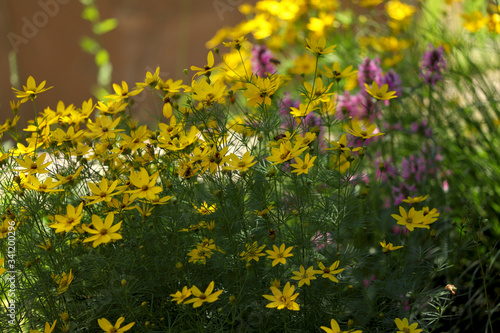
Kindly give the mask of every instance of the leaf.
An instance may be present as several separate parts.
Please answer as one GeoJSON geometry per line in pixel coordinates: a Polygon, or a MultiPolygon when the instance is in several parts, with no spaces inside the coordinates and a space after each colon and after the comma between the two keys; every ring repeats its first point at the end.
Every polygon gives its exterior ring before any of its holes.
{"type": "Polygon", "coordinates": [[[84,36],[80,41],[80,45],[83,50],[91,54],[96,54],[100,48],[100,46],[98,42],[90,37],[84,36]]]}
{"type": "Polygon", "coordinates": [[[111,18],[95,24],[93,28],[93,32],[98,35],[101,35],[106,33],[116,28],[118,24],[118,20],[114,18],[111,18]]]}
{"type": "Polygon", "coordinates": [[[91,6],[85,7],[82,13],[82,18],[89,21],[94,22],[98,21],[100,16],[99,13],[98,9],[94,6],[93,5],[91,6]]]}
{"type": "Polygon", "coordinates": [[[101,66],[109,62],[109,53],[104,49],[100,49],[95,56],[95,63],[99,66],[101,66]]]}

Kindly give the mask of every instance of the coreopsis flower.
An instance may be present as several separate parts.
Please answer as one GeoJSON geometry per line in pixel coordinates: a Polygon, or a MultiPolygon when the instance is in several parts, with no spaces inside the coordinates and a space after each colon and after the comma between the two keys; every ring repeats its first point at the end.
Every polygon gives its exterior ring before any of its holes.
{"type": "Polygon", "coordinates": [[[326,54],[332,53],[335,51],[336,45],[331,45],[333,46],[326,47],[326,41],[325,37],[321,37],[318,39],[311,39],[311,40],[306,38],[306,49],[310,50],[310,51],[318,57],[319,56],[326,54]]]}
{"type": "MultiPolygon", "coordinates": [[[[311,104],[307,103],[306,104],[302,103],[300,103],[299,106],[299,108],[294,107],[290,107],[291,112],[289,113],[295,118],[304,117],[308,115],[310,113],[315,110],[315,106],[311,104]]],[[[296,121],[299,122],[300,120],[296,121]]]]}
{"type": "Polygon", "coordinates": [[[80,203],[76,209],[71,204],[67,205],[67,211],[66,215],[55,215],[55,223],[50,224],[49,227],[54,228],[56,233],[67,232],[71,231],[73,227],[79,224],[83,216],[82,214],[83,204],[84,203],[80,203]]]}
{"type": "Polygon", "coordinates": [[[296,144],[292,147],[291,141],[289,141],[280,144],[279,148],[272,148],[271,152],[272,156],[267,157],[267,161],[274,162],[272,165],[280,164],[284,162],[292,159],[300,155],[300,154],[309,147],[303,147],[299,144],[296,144]]]}
{"type": "Polygon", "coordinates": [[[426,221],[425,223],[429,224],[435,222],[439,216],[441,214],[436,210],[438,209],[434,208],[431,210],[426,206],[425,208],[424,206],[422,210],[424,218],[426,221]]]}
{"type": "Polygon", "coordinates": [[[259,257],[262,256],[266,256],[264,255],[266,254],[262,253],[263,249],[267,246],[265,244],[260,246],[258,246],[258,242],[256,241],[252,243],[254,244],[246,244],[246,251],[241,252],[240,255],[242,257],[241,260],[247,260],[245,261],[249,262],[252,260],[259,261],[259,257]]]}
{"type": "Polygon", "coordinates": [[[365,7],[374,7],[382,3],[385,0],[361,0],[359,3],[360,6],[365,7]]]}
{"type": "Polygon", "coordinates": [[[61,276],[60,276],[56,274],[52,274],[51,276],[55,282],[59,285],[57,291],[58,291],[57,295],[64,293],[69,287],[69,286],[74,278],[74,276],[72,273],[72,269],[70,269],[69,273],[63,272],[61,276]]]}
{"type": "Polygon", "coordinates": [[[299,293],[294,294],[295,286],[291,286],[289,281],[287,282],[282,292],[277,288],[271,285],[270,289],[274,295],[263,295],[263,297],[272,302],[268,304],[267,303],[266,307],[271,308],[276,308],[279,310],[286,308],[289,310],[299,311],[300,309],[299,305],[295,301],[299,294],[299,293]]]}
{"type": "Polygon", "coordinates": [[[211,257],[213,254],[212,250],[199,245],[197,245],[197,247],[189,252],[188,254],[189,258],[188,262],[197,263],[202,263],[204,266],[206,263],[206,259],[211,257]]]}
{"type": "Polygon", "coordinates": [[[117,186],[120,180],[116,180],[109,184],[107,179],[103,178],[99,184],[87,183],[90,189],[94,195],[88,196],[82,196],[82,198],[89,200],[93,200],[86,205],[90,205],[95,203],[104,202],[110,202],[113,196],[119,194],[119,192],[113,192],[117,186]]]}
{"type": "Polygon", "coordinates": [[[327,139],[325,139],[328,143],[332,145],[334,147],[326,148],[326,150],[339,150],[339,152],[344,151],[342,150],[347,150],[350,148],[347,148],[347,138],[345,134],[343,134],[338,141],[330,141],[327,139]]]}
{"type": "Polygon", "coordinates": [[[330,328],[325,326],[323,326],[319,327],[327,333],[362,333],[362,331],[360,330],[353,331],[355,330],[343,331],[341,330],[338,323],[333,319],[331,319],[330,328]]]}
{"type": "Polygon", "coordinates": [[[348,128],[347,131],[354,136],[362,138],[364,140],[377,136],[383,135],[386,133],[376,132],[377,129],[375,124],[371,124],[367,121],[363,122],[363,127],[361,126],[361,122],[356,119],[351,122],[351,124],[352,128],[348,128]]]}
{"type": "Polygon", "coordinates": [[[107,333],[122,333],[126,331],[127,331],[134,326],[135,322],[130,323],[122,327],[120,327],[122,323],[123,323],[125,319],[124,317],[120,317],[113,326],[108,320],[104,318],[98,319],[98,323],[102,330],[107,333]]]}
{"type": "Polygon", "coordinates": [[[28,180],[23,186],[28,189],[34,190],[43,193],[60,192],[65,190],[61,189],[56,189],[54,188],[60,185],[60,183],[58,182],[53,182],[53,179],[49,177],[44,180],[42,184],[39,180],[39,179],[34,176],[30,176],[28,180]]]}
{"type": "Polygon", "coordinates": [[[146,78],[145,78],[144,82],[137,82],[136,85],[137,87],[142,88],[148,86],[152,88],[155,88],[160,79],[159,75],[160,73],[160,67],[157,67],[154,73],[152,75],[152,73],[148,71],[146,74],[146,78]]]}
{"type": "Polygon", "coordinates": [[[2,267],[4,263],[5,259],[4,258],[0,258],[0,275],[1,275],[6,272],[6,269],[2,267]]]}
{"type": "MultiPolygon", "coordinates": [[[[51,326],[48,322],[46,322],[44,327],[44,331],[43,333],[52,333],[52,332],[54,329],[57,322],[57,320],[55,320],[51,326]]],[[[41,333],[39,330],[31,329],[30,328],[29,333],[41,333]]]]}
{"type": "Polygon", "coordinates": [[[58,142],[58,145],[61,145],[66,142],[72,143],[76,143],[77,142],[82,138],[84,134],[84,130],[80,130],[75,133],[75,130],[73,126],[70,126],[67,131],[68,132],[64,132],[61,128],[57,128],[52,134],[53,135],[53,139],[58,142]]]}
{"type": "Polygon", "coordinates": [[[216,204],[211,205],[209,206],[205,201],[199,206],[201,207],[197,207],[197,206],[193,204],[194,209],[199,213],[205,215],[212,214],[216,209],[216,204]]]}
{"type": "Polygon", "coordinates": [[[464,20],[463,24],[464,28],[473,33],[478,31],[488,24],[488,16],[483,14],[481,11],[476,10],[470,13],[465,13],[461,14],[461,16],[464,20]]]}
{"type": "Polygon", "coordinates": [[[223,42],[223,45],[226,47],[233,47],[237,50],[239,50],[244,42],[248,39],[247,38],[246,36],[242,36],[232,40],[231,42],[223,42]]]}
{"type": "Polygon", "coordinates": [[[314,162],[317,157],[318,156],[313,156],[311,159],[309,153],[307,153],[303,161],[299,156],[295,158],[296,163],[291,164],[289,165],[295,169],[290,172],[295,173],[297,173],[297,175],[304,174],[302,173],[308,174],[309,169],[312,167],[314,162]]]}
{"type": "Polygon", "coordinates": [[[339,269],[337,269],[340,263],[337,259],[330,267],[327,267],[321,262],[318,263],[319,269],[323,271],[322,278],[327,278],[334,282],[338,283],[339,282],[337,278],[334,275],[339,273],[345,270],[345,268],[339,269]]]}
{"type": "Polygon", "coordinates": [[[301,94],[307,98],[313,106],[317,105],[321,102],[328,102],[333,94],[334,93],[328,93],[334,83],[330,83],[327,87],[324,83],[321,77],[316,77],[314,85],[309,82],[305,81],[304,86],[306,92],[301,94]]]}
{"type": "Polygon", "coordinates": [[[368,84],[365,83],[366,92],[367,92],[371,95],[377,99],[382,100],[389,100],[395,98],[397,98],[396,93],[395,91],[388,91],[389,86],[386,84],[382,85],[379,89],[379,87],[376,81],[373,81],[371,88],[368,84]]]}
{"type": "Polygon", "coordinates": [[[420,62],[420,76],[426,84],[435,85],[439,81],[443,80],[442,74],[445,69],[446,71],[447,65],[444,56],[444,50],[443,46],[436,48],[430,44],[427,51],[424,54],[420,62]]]}
{"type": "Polygon", "coordinates": [[[21,99],[20,103],[22,104],[23,103],[30,99],[33,100],[37,97],[37,94],[44,92],[54,87],[52,87],[44,88],[46,83],[46,81],[42,81],[37,87],[35,80],[32,76],[30,76],[27,81],[27,83],[25,87],[23,84],[23,87],[24,91],[18,90],[14,88],[12,88],[15,92],[16,93],[16,97],[21,99]]]}
{"type": "Polygon", "coordinates": [[[382,246],[384,254],[401,248],[404,246],[393,246],[393,244],[391,243],[386,244],[386,241],[384,240],[379,244],[382,246]]]}
{"type": "Polygon", "coordinates": [[[114,240],[122,239],[122,236],[118,232],[121,227],[122,221],[112,226],[114,219],[114,213],[107,213],[104,223],[98,215],[92,215],[92,223],[93,229],[86,226],[82,227],[85,231],[95,235],[85,239],[83,242],[93,242],[93,247],[97,247],[99,245],[103,243],[107,243],[114,240]]]}
{"type": "Polygon", "coordinates": [[[412,204],[417,203],[419,203],[427,199],[428,197],[428,195],[424,195],[426,196],[420,196],[412,197],[408,196],[407,199],[401,200],[404,202],[412,204]]]}
{"type": "Polygon", "coordinates": [[[51,251],[52,249],[52,245],[50,239],[45,239],[45,242],[41,244],[37,245],[37,247],[39,247],[47,251],[51,251]]]}
{"type": "Polygon", "coordinates": [[[13,219],[6,216],[0,224],[0,239],[6,238],[9,234],[9,232],[15,231],[16,230],[19,223],[17,223],[17,225],[13,219]],[[12,230],[12,227],[14,227],[14,230],[12,230]]]}
{"type": "Polygon", "coordinates": [[[272,96],[280,86],[280,79],[278,76],[266,77],[268,78],[256,77],[254,78],[251,83],[247,83],[245,93],[244,91],[243,96],[247,98],[247,106],[261,105],[271,105],[271,98],[272,96]]]}
{"type": "Polygon", "coordinates": [[[310,281],[316,279],[314,275],[319,273],[323,273],[323,271],[320,271],[314,270],[313,266],[310,266],[307,270],[301,265],[299,269],[299,271],[295,271],[293,272],[294,276],[293,275],[292,279],[297,280],[299,280],[298,287],[300,287],[304,284],[310,285],[310,281]]]}
{"type": "Polygon", "coordinates": [[[186,299],[192,295],[192,290],[186,286],[184,286],[182,290],[183,291],[178,291],[174,294],[170,294],[170,295],[172,298],[171,302],[177,302],[177,304],[183,303],[185,299],[186,299]]]}
{"type": "Polygon", "coordinates": [[[46,170],[46,167],[53,163],[51,161],[44,163],[46,157],[46,153],[43,153],[34,160],[27,155],[23,158],[16,158],[16,160],[22,168],[20,169],[14,169],[14,171],[24,172],[30,175],[37,173],[40,174],[48,173],[48,170],[46,170]]]}
{"type": "Polygon", "coordinates": [[[205,79],[198,83],[195,81],[192,82],[192,92],[191,96],[196,100],[202,102],[204,106],[209,107],[213,106],[216,103],[223,104],[225,103],[224,94],[225,96],[226,85],[222,81],[218,80],[210,83],[205,79]]]}
{"type": "Polygon", "coordinates": [[[417,329],[418,323],[414,323],[410,325],[407,318],[403,318],[402,320],[398,318],[397,317],[394,321],[397,326],[399,330],[397,333],[418,333],[422,332],[422,329],[417,329]]]}
{"type": "Polygon", "coordinates": [[[254,157],[250,155],[250,154],[249,150],[241,157],[241,161],[238,156],[233,153],[229,155],[229,159],[230,158],[226,163],[230,165],[229,166],[223,168],[226,170],[233,170],[246,171],[252,166],[258,162],[254,161],[254,157]]]}
{"type": "Polygon", "coordinates": [[[397,220],[397,224],[406,226],[408,230],[412,231],[416,228],[425,228],[430,229],[428,224],[432,223],[423,216],[423,211],[417,211],[412,207],[407,214],[406,210],[403,207],[399,206],[400,215],[394,214],[390,215],[397,220]]]}
{"type": "Polygon", "coordinates": [[[161,187],[155,186],[159,173],[157,172],[150,177],[146,169],[141,167],[140,172],[131,171],[130,178],[131,183],[137,188],[125,192],[132,194],[130,201],[132,201],[137,198],[142,199],[144,198],[151,201],[155,199],[155,195],[163,190],[161,187]]]}
{"type": "Polygon", "coordinates": [[[114,120],[110,120],[107,116],[101,115],[95,119],[95,122],[93,122],[89,119],[87,126],[88,130],[86,134],[87,138],[92,139],[100,138],[103,141],[114,139],[116,137],[116,133],[124,130],[122,129],[116,129],[116,127],[120,122],[121,116],[114,120]]]}
{"type": "Polygon", "coordinates": [[[273,245],[273,250],[267,250],[266,253],[268,253],[268,258],[273,260],[272,265],[273,267],[279,263],[283,264],[284,266],[286,263],[286,258],[294,255],[290,253],[293,248],[293,246],[286,248],[285,244],[283,243],[279,248],[275,245],[273,245]]]}
{"type": "Polygon", "coordinates": [[[199,307],[205,303],[211,303],[215,302],[223,291],[222,289],[212,293],[214,288],[214,281],[212,281],[204,292],[201,292],[194,284],[191,289],[191,290],[194,297],[184,302],[184,304],[188,304],[193,303],[193,308],[195,308],[199,307]]]}
{"type": "Polygon", "coordinates": [[[201,68],[200,67],[192,66],[189,68],[193,71],[197,71],[193,77],[195,77],[199,75],[204,75],[209,76],[211,71],[215,70],[214,65],[214,57],[212,51],[209,51],[207,55],[207,64],[205,65],[201,68]]]}
{"type": "Polygon", "coordinates": [[[325,74],[328,78],[332,78],[338,82],[343,78],[345,78],[353,75],[359,71],[356,70],[352,71],[353,67],[352,65],[347,67],[342,70],[341,71],[340,65],[336,60],[333,64],[332,68],[330,68],[326,66],[324,66],[325,74]]]}
{"type": "Polygon", "coordinates": [[[115,83],[113,84],[113,88],[115,92],[115,94],[104,96],[104,98],[108,98],[112,100],[118,101],[122,101],[126,99],[136,95],[142,92],[143,88],[138,88],[134,90],[130,91],[129,90],[128,84],[124,81],[122,81],[122,85],[121,86],[115,83]]]}

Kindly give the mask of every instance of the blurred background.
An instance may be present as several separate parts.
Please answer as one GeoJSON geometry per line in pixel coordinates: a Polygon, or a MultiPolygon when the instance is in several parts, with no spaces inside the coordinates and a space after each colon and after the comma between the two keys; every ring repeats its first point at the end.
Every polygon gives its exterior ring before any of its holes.
{"type": "MultiPolygon", "coordinates": [[[[213,37],[217,30],[225,26],[234,26],[245,17],[236,8],[244,2],[255,4],[256,0],[47,0],[0,0],[0,29],[2,37],[0,46],[0,124],[13,117],[9,102],[15,99],[11,86],[22,88],[31,74],[38,84],[44,80],[54,88],[38,96],[36,101],[39,112],[48,107],[55,110],[59,101],[81,107],[82,102],[92,97],[95,104],[94,93],[98,93],[98,82],[120,83],[125,80],[132,89],[136,82],[143,81],[147,71],[153,72],[160,65],[162,78],[182,79],[189,83],[193,73],[189,72],[187,78],[183,71],[193,65],[202,67],[206,63],[207,49],[204,44],[213,37]]],[[[19,110],[22,129],[33,114],[32,103],[24,103],[19,110]]],[[[141,121],[152,121],[147,112],[138,110],[134,116],[141,121]]]]}

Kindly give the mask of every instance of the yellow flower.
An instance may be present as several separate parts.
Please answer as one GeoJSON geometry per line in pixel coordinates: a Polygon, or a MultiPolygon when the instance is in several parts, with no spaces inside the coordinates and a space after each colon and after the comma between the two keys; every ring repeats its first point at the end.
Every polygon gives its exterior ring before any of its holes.
{"type": "Polygon", "coordinates": [[[325,75],[329,78],[334,78],[337,82],[344,78],[351,76],[358,72],[357,70],[352,71],[353,66],[352,65],[347,67],[343,70],[341,70],[340,65],[336,60],[333,64],[332,68],[330,68],[326,66],[324,66],[325,71],[325,75]]]}
{"type": "Polygon", "coordinates": [[[216,209],[216,204],[214,204],[210,206],[204,201],[200,206],[199,208],[193,204],[193,206],[198,213],[205,215],[212,214],[216,209]]]}
{"type": "Polygon", "coordinates": [[[247,106],[261,105],[271,105],[271,97],[276,91],[279,87],[280,83],[280,78],[276,76],[272,76],[271,78],[267,77],[268,78],[256,77],[254,78],[251,83],[247,83],[245,93],[244,91],[243,96],[247,98],[247,106]]]}
{"type": "Polygon", "coordinates": [[[297,280],[299,280],[298,287],[301,287],[304,283],[308,285],[310,285],[310,281],[315,279],[317,278],[313,275],[320,273],[324,273],[322,271],[318,271],[314,270],[313,266],[310,266],[306,271],[302,264],[299,269],[301,270],[299,271],[295,271],[292,273],[296,275],[292,277],[292,279],[297,280]]]}
{"type": "Polygon", "coordinates": [[[385,134],[385,133],[374,133],[377,129],[375,124],[370,124],[369,121],[365,121],[363,125],[364,129],[362,128],[359,120],[355,119],[351,123],[352,128],[348,128],[347,131],[351,134],[357,137],[360,137],[365,140],[373,137],[378,136],[385,134]]]}
{"type": "Polygon", "coordinates": [[[294,255],[290,253],[293,248],[292,246],[289,247],[285,249],[285,244],[283,243],[279,248],[275,245],[273,245],[273,250],[267,250],[266,253],[268,253],[268,257],[269,259],[273,259],[272,265],[273,267],[279,263],[283,264],[284,266],[286,263],[286,258],[294,255]]]}
{"type": "Polygon", "coordinates": [[[361,0],[361,2],[359,4],[360,6],[365,7],[373,7],[378,5],[382,3],[385,0],[361,0]]]}
{"type": "Polygon", "coordinates": [[[331,319],[331,327],[329,328],[325,326],[323,326],[319,327],[327,333],[362,333],[362,331],[360,330],[353,331],[353,330],[346,331],[342,331],[339,326],[335,319],[331,319]]]}
{"type": "Polygon", "coordinates": [[[4,263],[5,259],[4,258],[0,258],[0,275],[1,275],[6,272],[6,269],[2,267],[1,267],[4,263]]]}
{"type": "Polygon", "coordinates": [[[84,243],[93,241],[93,247],[96,247],[102,243],[107,243],[113,240],[122,239],[121,234],[117,233],[121,226],[122,221],[113,226],[112,226],[114,219],[114,213],[111,212],[107,215],[104,224],[100,217],[96,215],[92,215],[92,229],[86,226],[82,229],[89,233],[94,234],[94,236],[87,238],[83,241],[84,243]]]}
{"type": "Polygon", "coordinates": [[[109,333],[122,333],[129,330],[135,323],[135,322],[130,323],[120,328],[121,324],[123,323],[125,319],[124,317],[120,317],[117,321],[114,326],[106,319],[104,318],[98,319],[98,323],[101,328],[104,332],[109,333]]]}
{"type": "Polygon", "coordinates": [[[224,96],[226,87],[224,83],[220,80],[209,83],[206,79],[198,83],[195,81],[192,82],[192,97],[197,100],[203,103],[203,106],[210,107],[216,103],[223,104],[225,103],[224,96]]]}
{"type": "Polygon", "coordinates": [[[210,52],[207,55],[207,64],[203,66],[203,68],[192,66],[189,68],[193,71],[197,71],[196,72],[194,76],[195,77],[198,75],[204,75],[209,76],[210,72],[214,70],[213,65],[214,67],[214,57],[212,51],[208,51],[210,52]]]}
{"type": "MultiPolygon", "coordinates": [[[[291,111],[290,114],[294,117],[296,118],[301,117],[305,117],[315,109],[312,104],[305,104],[301,103],[300,102],[299,107],[300,108],[290,107],[291,111]]],[[[300,123],[300,120],[296,119],[297,122],[300,123]]]]}
{"type": "Polygon", "coordinates": [[[284,309],[285,307],[289,310],[299,311],[300,309],[299,305],[295,301],[299,293],[294,294],[295,286],[291,286],[289,281],[287,282],[282,292],[277,288],[273,286],[269,288],[272,291],[273,295],[263,295],[263,297],[272,302],[268,304],[267,303],[266,307],[271,308],[276,308],[279,310],[284,309]]]}
{"type": "Polygon", "coordinates": [[[432,223],[436,221],[440,214],[437,210],[438,209],[434,208],[431,211],[427,206],[422,208],[422,210],[424,218],[426,222],[424,223],[428,224],[432,223]]]}
{"type": "Polygon", "coordinates": [[[428,197],[428,195],[424,196],[422,196],[412,197],[408,196],[407,199],[401,200],[404,202],[413,204],[414,203],[418,203],[423,201],[427,199],[428,197]]]}
{"type": "Polygon", "coordinates": [[[83,204],[84,203],[80,203],[76,209],[71,204],[67,205],[67,211],[66,215],[56,215],[55,218],[56,222],[49,225],[49,227],[54,228],[56,233],[67,232],[71,231],[73,227],[79,224],[83,216],[82,214],[83,204]]]}
{"type": "Polygon", "coordinates": [[[225,170],[233,170],[246,171],[252,166],[258,162],[254,161],[254,157],[251,156],[249,151],[247,151],[242,157],[240,161],[240,159],[237,155],[233,154],[233,153],[229,155],[230,160],[227,162],[229,165],[228,167],[224,167],[225,170]]]}
{"type": "Polygon", "coordinates": [[[300,143],[295,144],[292,149],[292,144],[288,141],[280,144],[279,148],[272,148],[271,153],[272,151],[272,156],[267,157],[267,161],[274,162],[272,165],[280,164],[284,162],[292,159],[300,155],[300,154],[309,147],[301,147],[300,143]]]}
{"type": "Polygon", "coordinates": [[[240,255],[242,257],[241,260],[247,260],[245,261],[249,262],[252,260],[259,261],[259,257],[261,256],[265,256],[265,254],[261,251],[265,248],[265,244],[259,247],[257,241],[256,241],[252,244],[246,244],[246,251],[241,252],[240,255]]]}
{"type": "Polygon", "coordinates": [[[59,174],[56,174],[56,176],[59,180],[59,184],[62,185],[68,183],[73,184],[74,180],[79,176],[83,168],[83,166],[80,166],[75,172],[74,174],[70,174],[66,176],[63,176],[59,174]]]}
{"type": "Polygon", "coordinates": [[[327,278],[334,282],[338,283],[339,282],[337,278],[333,275],[339,273],[343,271],[345,268],[339,269],[337,269],[339,265],[339,261],[337,260],[329,267],[327,267],[321,262],[318,263],[319,269],[323,271],[322,278],[327,278]]]}
{"type": "Polygon", "coordinates": [[[223,45],[226,47],[233,47],[237,50],[239,50],[244,42],[248,39],[247,38],[246,36],[242,36],[235,39],[234,39],[230,42],[223,42],[223,45]]]}
{"type": "Polygon", "coordinates": [[[483,13],[479,11],[476,11],[466,14],[465,13],[461,15],[462,17],[465,21],[463,24],[464,28],[470,31],[471,32],[476,32],[478,31],[488,24],[489,18],[488,20],[488,16],[484,15],[483,14],[483,13]]]}
{"type": "Polygon", "coordinates": [[[74,277],[72,273],[72,272],[71,268],[69,273],[63,272],[61,276],[60,276],[56,274],[51,274],[51,276],[56,283],[59,284],[57,291],[58,290],[57,296],[58,295],[64,293],[68,288],[74,277]]]}
{"type": "Polygon", "coordinates": [[[386,244],[386,241],[384,240],[379,244],[382,246],[384,254],[385,253],[390,252],[401,248],[404,246],[393,246],[393,244],[391,243],[386,244]]]}
{"type": "Polygon", "coordinates": [[[56,192],[65,191],[62,189],[55,189],[55,187],[60,186],[59,182],[53,183],[53,178],[46,178],[42,184],[38,179],[37,177],[31,176],[28,181],[28,182],[24,184],[25,188],[33,190],[44,193],[56,192]]]}
{"type": "Polygon", "coordinates": [[[50,161],[46,163],[42,163],[44,162],[46,157],[46,153],[42,153],[34,162],[29,156],[25,156],[23,159],[19,158],[15,158],[18,163],[23,169],[16,169],[13,171],[18,171],[26,173],[29,175],[37,173],[41,174],[48,173],[46,169],[46,167],[53,163],[50,161]]]}
{"type": "Polygon", "coordinates": [[[423,211],[416,211],[415,208],[411,208],[408,214],[403,207],[399,206],[400,216],[396,214],[390,215],[397,220],[397,224],[406,226],[408,230],[412,231],[416,228],[425,228],[430,229],[429,224],[435,221],[428,219],[424,218],[423,211]]]}
{"type": "Polygon", "coordinates": [[[39,247],[47,251],[51,251],[52,249],[52,245],[50,241],[50,239],[45,239],[45,243],[37,245],[37,247],[39,247]]]}
{"type": "Polygon", "coordinates": [[[132,201],[138,198],[142,199],[144,198],[151,201],[155,199],[155,195],[162,191],[162,187],[155,186],[157,178],[159,174],[158,172],[149,177],[149,175],[145,168],[141,167],[140,172],[131,171],[130,178],[131,183],[137,188],[133,190],[126,191],[126,193],[131,193],[132,195],[130,200],[132,201]]]}
{"type": "Polygon", "coordinates": [[[87,126],[88,130],[86,134],[87,138],[92,139],[100,138],[103,141],[113,139],[116,137],[116,133],[124,130],[122,129],[114,129],[120,122],[121,116],[114,120],[110,120],[106,115],[102,115],[96,118],[95,122],[93,122],[89,119],[87,126]]]}
{"type": "Polygon", "coordinates": [[[394,1],[388,1],[386,5],[386,10],[391,19],[398,21],[403,21],[409,19],[416,12],[416,8],[414,6],[408,5],[397,0],[392,0],[394,1]]]}
{"type": "Polygon", "coordinates": [[[192,295],[192,291],[191,288],[187,288],[187,286],[184,286],[182,290],[183,291],[178,291],[174,294],[170,294],[170,295],[172,298],[172,302],[176,301],[178,305],[179,304],[182,303],[185,299],[192,295]]]}
{"type": "Polygon", "coordinates": [[[349,150],[349,148],[347,148],[347,139],[345,134],[343,134],[339,140],[340,141],[330,141],[327,139],[325,139],[328,143],[334,146],[335,147],[327,148],[325,149],[327,150],[338,150],[342,151],[345,150],[349,150]]]}
{"type": "Polygon", "coordinates": [[[313,56],[307,53],[303,53],[305,54],[299,56],[294,60],[294,64],[292,68],[290,68],[289,72],[293,74],[309,74],[314,72],[315,70],[315,60],[313,56]]]}
{"type": "Polygon", "coordinates": [[[86,204],[89,205],[101,202],[110,202],[113,196],[119,194],[119,192],[113,192],[120,181],[116,180],[108,185],[108,180],[104,177],[99,184],[87,183],[90,189],[94,195],[90,196],[84,196],[81,198],[88,199],[92,199],[92,201],[86,204]]]}
{"type": "MultiPolygon", "coordinates": [[[[51,326],[48,322],[45,323],[44,332],[42,333],[52,333],[53,329],[54,330],[57,320],[55,320],[51,326]]],[[[32,329],[30,329],[29,333],[41,333],[40,331],[32,329]]]]}
{"type": "Polygon", "coordinates": [[[388,89],[388,84],[383,85],[379,88],[377,83],[374,80],[371,87],[367,84],[365,82],[366,91],[371,95],[377,99],[382,100],[389,100],[395,98],[397,98],[396,93],[396,91],[387,91],[388,89]]]}
{"type": "Polygon", "coordinates": [[[326,47],[326,40],[323,36],[318,39],[311,39],[311,40],[306,38],[306,49],[310,50],[311,52],[317,56],[320,56],[326,54],[333,53],[335,48],[336,48],[336,45],[329,46],[328,48],[324,48],[326,47]]]}
{"type": "Polygon", "coordinates": [[[395,321],[394,321],[400,331],[397,331],[397,333],[419,333],[423,330],[421,329],[417,329],[418,323],[414,323],[410,325],[407,318],[403,318],[403,320],[396,318],[395,321]]]}
{"type": "Polygon", "coordinates": [[[192,287],[192,293],[194,297],[194,298],[188,300],[183,304],[188,304],[193,303],[193,308],[195,308],[199,307],[205,303],[205,302],[210,303],[212,303],[218,300],[218,296],[223,292],[223,290],[215,291],[217,292],[213,293],[212,292],[214,288],[214,281],[212,281],[204,292],[201,292],[194,284],[192,287]]]}
{"type": "Polygon", "coordinates": [[[138,87],[143,88],[147,86],[152,87],[150,88],[155,88],[160,79],[159,75],[160,73],[160,67],[157,67],[154,73],[152,75],[152,73],[148,71],[146,74],[146,78],[145,78],[144,82],[137,82],[136,85],[138,87]]]}
{"type": "Polygon", "coordinates": [[[37,86],[35,81],[33,77],[31,76],[30,76],[27,81],[27,85],[23,87],[24,91],[18,90],[14,88],[11,88],[15,91],[17,99],[18,98],[22,98],[23,99],[19,102],[22,103],[26,102],[29,99],[34,100],[37,96],[37,94],[44,92],[54,87],[43,88],[45,87],[46,81],[44,81],[37,86]]]}
{"type": "Polygon", "coordinates": [[[121,101],[128,98],[136,95],[140,93],[143,89],[144,88],[139,88],[132,91],[129,91],[129,87],[125,81],[122,81],[122,86],[119,85],[114,83],[113,88],[115,92],[115,94],[104,96],[104,98],[108,98],[112,100],[119,101],[121,101]]]}
{"type": "Polygon", "coordinates": [[[294,168],[296,168],[290,172],[294,173],[297,173],[297,175],[304,174],[302,173],[308,174],[309,168],[313,167],[313,163],[317,157],[317,156],[310,158],[309,153],[307,153],[304,159],[305,160],[303,160],[298,157],[295,158],[295,159],[297,163],[291,164],[289,165],[294,168]]]}

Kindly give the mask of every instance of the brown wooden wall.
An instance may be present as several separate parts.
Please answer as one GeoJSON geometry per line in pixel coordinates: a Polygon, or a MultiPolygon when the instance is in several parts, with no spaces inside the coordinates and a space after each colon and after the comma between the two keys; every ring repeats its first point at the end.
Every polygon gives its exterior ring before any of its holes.
{"type": "MultiPolygon", "coordinates": [[[[85,35],[92,36],[90,22],[81,18],[83,6],[78,0],[0,0],[0,123],[13,116],[10,109],[9,101],[16,98],[11,89],[8,57],[11,51],[15,51],[20,82],[25,84],[28,76],[32,75],[37,82],[47,80],[47,85],[55,87],[36,98],[37,107],[42,109],[48,106],[55,110],[58,101],[62,100],[66,105],[73,103],[77,106],[91,97],[90,87],[97,82],[97,69],[92,55],[82,51],[79,44],[80,39],[85,35]]],[[[102,18],[117,18],[119,23],[116,29],[102,36],[101,44],[109,51],[113,69],[112,82],[118,83],[123,80],[132,85],[144,79],[146,71],[154,71],[157,66],[161,67],[162,77],[187,80],[182,70],[193,65],[202,66],[206,61],[207,50],[204,45],[222,26],[232,26],[242,20],[243,16],[238,12],[237,7],[244,0],[96,0],[102,18]],[[214,5],[223,5],[225,11],[218,11],[214,5]]],[[[34,115],[31,105],[24,105],[20,111],[24,121],[34,115]]],[[[140,112],[135,116],[144,121],[151,120],[146,113],[140,112]]],[[[257,2],[245,0],[251,3],[257,2]]]]}

